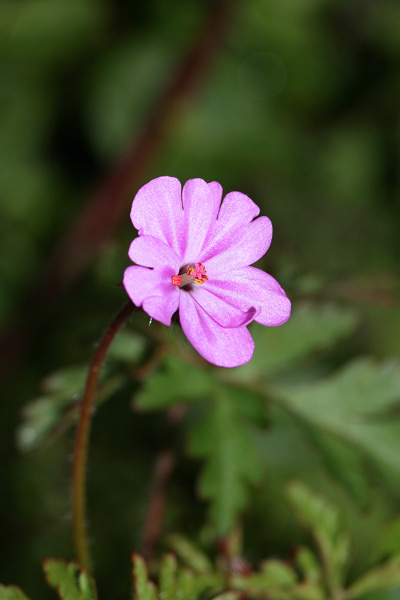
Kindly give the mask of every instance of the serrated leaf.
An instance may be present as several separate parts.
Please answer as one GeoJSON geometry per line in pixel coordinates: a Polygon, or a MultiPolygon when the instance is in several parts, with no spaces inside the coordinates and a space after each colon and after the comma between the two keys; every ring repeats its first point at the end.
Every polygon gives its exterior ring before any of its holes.
{"type": "Polygon", "coordinates": [[[400,450],[400,419],[390,412],[395,410],[400,401],[400,364],[394,360],[377,364],[367,359],[360,359],[351,363],[338,373],[327,379],[307,384],[276,387],[277,400],[294,414],[318,427],[326,430],[354,444],[379,463],[380,467],[390,471],[393,476],[400,477],[400,464],[398,457],[400,450]]]}
{"type": "Polygon", "coordinates": [[[46,559],[43,564],[43,569],[48,583],[57,593],[61,600],[97,600],[97,593],[95,583],[91,575],[79,567],[78,563],[72,562],[68,563],[62,560],[52,559],[46,559]]]}
{"type": "Polygon", "coordinates": [[[177,564],[176,557],[170,553],[163,556],[160,566],[159,587],[159,595],[161,600],[175,600],[177,583],[176,575],[177,569],[177,564]]]}
{"type": "Polygon", "coordinates": [[[188,569],[184,568],[179,570],[177,577],[176,593],[176,597],[184,600],[188,600],[194,597],[195,577],[196,577],[194,573],[188,569]]]}
{"type": "MultiPolygon", "coordinates": [[[[74,423],[79,413],[79,406],[76,396],[62,396],[61,394],[57,396],[45,396],[37,398],[33,400],[23,407],[22,415],[23,421],[16,430],[16,439],[18,447],[22,452],[28,452],[34,450],[42,444],[51,441],[61,434],[70,426],[74,423]]],[[[96,398],[97,406],[106,400],[120,387],[123,382],[123,377],[119,375],[115,375],[106,379],[99,389],[96,398]]]]}
{"type": "Polygon", "coordinates": [[[310,304],[300,303],[293,308],[290,320],[281,327],[267,328],[261,326],[252,328],[252,335],[255,341],[255,350],[252,360],[237,371],[237,375],[241,380],[263,376],[294,365],[316,351],[328,348],[339,340],[353,331],[357,322],[354,312],[330,305],[324,306],[315,306],[310,304]]]}
{"type": "Polygon", "coordinates": [[[0,584],[0,600],[30,600],[18,587],[14,586],[5,586],[0,584]]]}
{"type": "Polygon", "coordinates": [[[135,396],[134,405],[143,410],[152,410],[169,406],[180,402],[198,400],[207,396],[212,390],[214,383],[212,375],[207,371],[198,366],[186,364],[173,355],[167,355],[164,359],[161,369],[150,377],[146,382],[142,390],[135,396]]]}
{"type": "Polygon", "coordinates": [[[324,568],[325,574],[330,591],[334,594],[341,589],[344,578],[344,570],[349,557],[349,541],[346,535],[341,530],[338,511],[323,498],[313,493],[302,484],[298,482],[293,482],[288,487],[287,493],[297,519],[301,523],[310,531],[316,541],[324,568]]]}
{"type": "Polygon", "coordinates": [[[351,600],[369,594],[400,587],[400,562],[397,560],[372,569],[356,581],[351,586],[346,592],[346,599],[351,600]]]}
{"type": "Polygon", "coordinates": [[[272,598],[275,600],[325,600],[326,597],[324,592],[319,585],[312,582],[299,582],[295,572],[287,565],[281,561],[274,560],[268,562],[272,564],[265,571],[261,570],[246,576],[236,575],[232,576],[230,581],[233,588],[242,591],[247,597],[262,598],[272,598]]]}
{"type": "Polygon", "coordinates": [[[286,564],[282,561],[275,559],[263,561],[260,570],[246,575],[233,575],[232,582],[233,587],[249,593],[252,595],[274,589],[287,589],[292,587],[298,580],[296,573],[286,564]]]}
{"type": "Polygon", "coordinates": [[[215,572],[195,572],[185,568],[180,568],[177,575],[176,589],[175,598],[182,600],[197,600],[205,595],[212,597],[217,593],[224,588],[225,580],[223,575],[215,572]]]}
{"type": "Polygon", "coordinates": [[[321,581],[321,567],[315,555],[308,547],[302,546],[297,550],[296,555],[296,565],[305,580],[307,581],[316,583],[321,581]]]}
{"type": "Polygon", "coordinates": [[[257,483],[261,475],[261,468],[258,455],[255,450],[246,421],[240,409],[240,405],[237,401],[238,397],[244,402],[246,401],[245,391],[221,387],[215,390],[215,396],[212,400],[210,410],[207,416],[194,432],[189,443],[190,452],[195,456],[204,458],[206,462],[202,470],[198,484],[199,493],[211,502],[210,511],[219,535],[225,535],[232,529],[239,514],[245,507],[249,497],[249,485],[257,483]]]}
{"type": "Polygon", "coordinates": [[[157,592],[154,583],[149,580],[147,568],[145,561],[140,555],[134,553],[132,556],[133,576],[135,595],[135,600],[156,600],[157,596],[157,592]]]}
{"type": "Polygon", "coordinates": [[[187,566],[191,568],[196,574],[212,572],[213,568],[212,564],[208,557],[197,547],[185,537],[178,535],[172,535],[168,537],[169,546],[174,550],[187,566]]]}

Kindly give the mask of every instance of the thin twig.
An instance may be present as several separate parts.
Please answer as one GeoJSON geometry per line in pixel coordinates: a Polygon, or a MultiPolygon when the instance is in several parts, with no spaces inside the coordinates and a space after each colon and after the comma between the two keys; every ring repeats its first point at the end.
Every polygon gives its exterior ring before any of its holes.
{"type": "Polygon", "coordinates": [[[72,508],[74,537],[77,559],[81,566],[89,570],[91,569],[91,561],[87,535],[86,510],[85,500],[86,492],[86,471],[88,448],[92,411],[100,373],[107,351],[115,335],[135,308],[130,300],[124,306],[104,333],[96,349],[90,365],[80,410],[80,414],[76,436],[73,462],[72,485],[72,508]]]}

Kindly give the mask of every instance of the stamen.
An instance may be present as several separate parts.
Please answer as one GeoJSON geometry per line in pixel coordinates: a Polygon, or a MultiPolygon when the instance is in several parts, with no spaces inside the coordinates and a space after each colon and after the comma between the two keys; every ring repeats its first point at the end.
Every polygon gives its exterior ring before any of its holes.
{"type": "Polygon", "coordinates": [[[178,286],[182,285],[182,277],[179,275],[175,275],[171,278],[173,286],[178,286]]]}
{"type": "Polygon", "coordinates": [[[197,284],[203,284],[205,280],[206,282],[208,279],[208,275],[207,277],[205,267],[202,263],[198,263],[194,266],[196,267],[191,267],[191,266],[187,268],[187,274],[192,276],[197,284]]]}
{"type": "Polygon", "coordinates": [[[206,270],[204,265],[197,262],[195,266],[188,266],[186,270],[186,274],[175,275],[171,277],[172,284],[178,287],[182,287],[190,283],[195,283],[201,285],[208,280],[208,276],[206,274],[206,270]]]}

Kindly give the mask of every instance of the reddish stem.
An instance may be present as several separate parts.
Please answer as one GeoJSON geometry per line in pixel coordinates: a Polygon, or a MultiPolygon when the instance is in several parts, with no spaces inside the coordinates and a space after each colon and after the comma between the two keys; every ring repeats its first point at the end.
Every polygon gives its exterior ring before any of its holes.
{"type": "Polygon", "coordinates": [[[115,335],[135,308],[130,300],[124,306],[104,333],[97,347],[90,364],[84,393],[81,405],[74,450],[72,481],[72,504],[73,526],[75,545],[78,562],[87,570],[91,570],[91,562],[87,534],[86,511],[85,501],[86,491],[86,468],[92,411],[100,373],[107,351],[115,335]]]}

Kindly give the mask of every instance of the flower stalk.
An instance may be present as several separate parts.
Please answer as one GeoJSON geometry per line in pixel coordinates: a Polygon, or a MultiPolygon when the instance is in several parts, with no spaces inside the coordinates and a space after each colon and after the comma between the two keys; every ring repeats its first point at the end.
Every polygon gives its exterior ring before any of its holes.
{"type": "Polygon", "coordinates": [[[72,481],[72,511],[74,540],[77,559],[81,566],[91,571],[91,560],[88,542],[85,499],[86,495],[86,470],[91,420],[99,376],[108,350],[116,334],[135,309],[133,304],[130,300],[123,307],[103,334],[98,344],[90,364],[83,397],[81,402],[79,419],[74,447],[72,481]]]}

